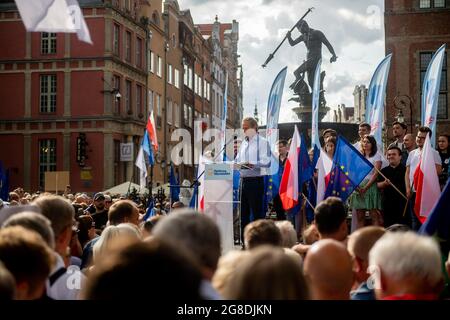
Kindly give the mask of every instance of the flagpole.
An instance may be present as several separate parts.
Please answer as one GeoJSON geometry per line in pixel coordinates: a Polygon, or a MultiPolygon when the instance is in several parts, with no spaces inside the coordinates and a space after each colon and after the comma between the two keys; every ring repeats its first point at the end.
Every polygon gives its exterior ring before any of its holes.
{"type": "Polygon", "coordinates": [[[315,208],[304,194],[303,192],[301,193],[304,198],[306,201],[311,207],[311,209],[312,207],[314,211],[315,209],[315,208]]]}
{"type": "Polygon", "coordinates": [[[405,216],[409,201],[409,199],[407,199],[403,213],[403,218],[405,216]]]}
{"type": "Polygon", "coordinates": [[[395,185],[391,182],[390,181],[379,169],[374,166],[374,168],[389,184],[402,196],[405,200],[409,200],[408,199],[395,185]]]}

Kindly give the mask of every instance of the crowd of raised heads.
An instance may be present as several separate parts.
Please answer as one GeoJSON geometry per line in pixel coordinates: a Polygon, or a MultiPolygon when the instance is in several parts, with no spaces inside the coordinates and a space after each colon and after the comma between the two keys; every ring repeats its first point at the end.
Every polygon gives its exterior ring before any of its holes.
{"type": "MultiPolygon", "coordinates": [[[[110,205],[106,194],[96,194],[92,199],[79,195],[71,200],[67,197],[42,193],[26,204],[4,207],[0,211],[0,300],[18,299],[69,300],[142,299],[142,288],[152,288],[144,291],[146,300],[216,300],[227,299],[250,300],[320,300],[429,299],[444,299],[449,297],[445,284],[446,274],[450,269],[450,262],[446,262],[447,272],[441,267],[449,252],[443,252],[435,239],[419,235],[403,225],[395,225],[386,229],[380,226],[369,226],[361,228],[349,235],[345,206],[339,198],[329,197],[316,207],[312,224],[304,228],[300,238],[290,221],[257,220],[248,224],[244,231],[244,247],[223,253],[218,225],[205,213],[200,213],[188,208],[173,209],[166,214],[158,214],[143,222],[139,204],[129,199],[113,199],[110,205]],[[100,212],[106,212],[104,227],[102,217],[95,217],[100,212]]],[[[27,195],[18,189],[19,201],[27,195]]]]}

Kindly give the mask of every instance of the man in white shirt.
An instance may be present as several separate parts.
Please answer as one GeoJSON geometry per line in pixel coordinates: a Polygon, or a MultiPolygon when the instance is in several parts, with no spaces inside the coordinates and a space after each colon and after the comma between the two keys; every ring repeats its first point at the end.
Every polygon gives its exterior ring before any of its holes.
{"type": "Polygon", "coordinates": [[[240,147],[235,160],[238,164],[240,168],[240,192],[241,204],[240,208],[241,218],[241,239],[243,239],[243,231],[246,225],[252,221],[265,218],[265,214],[263,206],[264,198],[264,175],[269,174],[271,155],[270,147],[267,140],[258,134],[258,126],[257,122],[254,118],[248,117],[242,121],[242,128],[244,132],[245,138],[240,147]],[[249,216],[253,213],[253,219],[249,216]]]}
{"type": "MultiPolygon", "coordinates": [[[[432,132],[430,128],[426,127],[420,127],[417,134],[416,139],[417,149],[412,150],[409,154],[406,164],[405,182],[406,186],[406,196],[410,199],[409,203],[410,203],[411,210],[410,210],[412,222],[412,229],[417,231],[420,227],[420,222],[414,213],[413,209],[413,205],[415,201],[415,188],[413,184],[414,180],[414,174],[417,167],[420,163],[423,148],[426,136],[429,134],[431,139],[432,132]]],[[[436,167],[436,173],[437,175],[442,171],[441,160],[439,154],[436,150],[432,149],[434,160],[436,167]]]]}

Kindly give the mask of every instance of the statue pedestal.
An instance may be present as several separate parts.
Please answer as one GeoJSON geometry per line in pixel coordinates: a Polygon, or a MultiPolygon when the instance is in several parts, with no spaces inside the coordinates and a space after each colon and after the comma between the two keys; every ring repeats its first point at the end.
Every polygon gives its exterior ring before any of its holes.
{"type": "MultiPolygon", "coordinates": [[[[310,106],[306,106],[299,104],[299,106],[291,109],[297,115],[298,119],[302,122],[312,122],[312,107],[310,106]]],[[[319,107],[319,122],[323,121],[322,120],[330,109],[329,107],[319,107]]]]}

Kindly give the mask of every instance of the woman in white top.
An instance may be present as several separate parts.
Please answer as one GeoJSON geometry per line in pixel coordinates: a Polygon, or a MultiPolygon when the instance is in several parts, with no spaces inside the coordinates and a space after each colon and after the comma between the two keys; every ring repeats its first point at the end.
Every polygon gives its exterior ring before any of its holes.
{"type": "MultiPolygon", "coordinates": [[[[383,226],[383,219],[381,211],[382,207],[381,195],[376,184],[378,173],[374,168],[364,179],[358,188],[354,191],[350,197],[350,205],[352,209],[356,209],[357,217],[357,228],[364,227],[365,221],[365,212],[369,210],[372,221],[372,224],[378,226],[383,226]]],[[[382,162],[380,154],[377,153],[377,144],[375,139],[372,135],[367,135],[362,139],[361,148],[361,152],[369,162],[371,162],[379,171],[381,168],[382,162]]]]}

